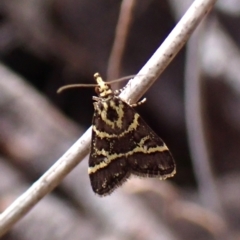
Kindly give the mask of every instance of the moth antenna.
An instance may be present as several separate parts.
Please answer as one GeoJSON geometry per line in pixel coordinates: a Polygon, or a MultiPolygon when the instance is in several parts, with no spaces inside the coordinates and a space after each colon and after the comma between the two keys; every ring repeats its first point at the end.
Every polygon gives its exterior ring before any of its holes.
{"type": "MultiPolygon", "coordinates": [[[[131,75],[127,76],[121,78],[106,82],[106,84],[110,84],[123,81],[126,80],[128,80],[135,77],[147,76],[144,74],[139,74],[141,75],[136,74],[135,75],[131,75]]],[[[151,75],[149,76],[155,76],[153,75],[149,74],[151,75]]]]}
{"type": "MultiPolygon", "coordinates": [[[[68,85],[61,87],[57,90],[57,93],[61,93],[61,92],[66,90],[67,89],[73,88],[86,87],[95,87],[99,85],[97,84],[72,84],[68,85]]],[[[115,83],[130,79],[137,76],[142,76],[140,75],[128,75],[130,76],[126,76],[121,78],[106,82],[105,83],[109,85],[113,83],[115,83]]],[[[101,77],[99,73],[95,73],[94,76],[95,79],[98,79],[96,78],[101,77]]]]}
{"type": "Polygon", "coordinates": [[[138,75],[128,75],[130,76],[126,76],[121,78],[106,82],[106,84],[110,84],[114,83],[119,82],[130,79],[137,76],[138,75]]]}
{"type": "Polygon", "coordinates": [[[61,92],[66,90],[67,89],[73,88],[86,87],[95,87],[98,85],[96,84],[68,84],[70,85],[66,85],[64,86],[59,88],[57,91],[58,94],[61,93],[61,92]]]}

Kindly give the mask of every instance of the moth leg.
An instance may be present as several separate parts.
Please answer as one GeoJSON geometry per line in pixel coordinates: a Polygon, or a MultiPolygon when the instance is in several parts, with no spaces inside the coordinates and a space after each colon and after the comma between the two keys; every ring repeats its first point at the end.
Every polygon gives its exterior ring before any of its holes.
{"type": "Polygon", "coordinates": [[[114,95],[118,96],[123,90],[124,89],[116,89],[118,90],[114,90],[114,95]]]}
{"type": "MultiPolygon", "coordinates": [[[[129,103],[129,104],[132,108],[133,107],[139,106],[146,102],[146,98],[143,98],[142,100],[136,103],[132,104],[129,103]]],[[[129,102],[131,101],[129,98],[129,102]]]]}
{"type": "Polygon", "coordinates": [[[92,97],[93,100],[98,102],[102,100],[100,99],[102,98],[95,96],[92,97]]]}
{"type": "Polygon", "coordinates": [[[120,93],[126,89],[127,85],[123,87],[123,88],[115,90],[114,93],[114,95],[118,96],[120,93]]]}

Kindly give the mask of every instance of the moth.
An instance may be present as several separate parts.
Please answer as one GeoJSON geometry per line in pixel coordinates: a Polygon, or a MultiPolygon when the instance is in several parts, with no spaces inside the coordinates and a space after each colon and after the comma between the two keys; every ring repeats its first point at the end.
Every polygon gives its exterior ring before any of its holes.
{"type": "Polygon", "coordinates": [[[105,196],[111,194],[116,188],[120,186],[129,178],[131,174],[141,177],[159,178],[163,180],[174,175],[176,171],[176,166],[173,158],[168,148],[161,138],[151,129],[134,109],[138,104],[129,104],[118,96],[121,91],[113,91],[108,83],[104,81],[97,72],[94,76],[97,83],[95,90],[98,95],[93,97],[94,113],[92,123],[92,137],[88,172],[92,188],[95,193],[100,196],[105,196]]]}

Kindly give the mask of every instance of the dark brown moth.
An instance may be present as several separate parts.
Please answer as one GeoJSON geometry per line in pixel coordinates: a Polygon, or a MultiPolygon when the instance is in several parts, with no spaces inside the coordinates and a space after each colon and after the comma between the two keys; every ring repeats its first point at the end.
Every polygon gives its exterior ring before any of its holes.
{"type": "Polygon", "coordinates": [[[119,92],[113,92],[109,84],[103,81],[100,75],[97,72],[94,76],[97,83],[96,92],[98,96],[93,98],[94,102],[94,114],[92,124],[92,141],[89,162],[89,167],[88,171],[93,191],[98,195],[103,196],[111,194],[116,188],[120,186],[128,179],[131,174],[143,177],[147,177],[165,179],[174,175],[176,171],[176,166],[173,158],[169,150],[165,144],[143,120],[133,107],[138,104],[130,105],[118,96],[119,92]]]}

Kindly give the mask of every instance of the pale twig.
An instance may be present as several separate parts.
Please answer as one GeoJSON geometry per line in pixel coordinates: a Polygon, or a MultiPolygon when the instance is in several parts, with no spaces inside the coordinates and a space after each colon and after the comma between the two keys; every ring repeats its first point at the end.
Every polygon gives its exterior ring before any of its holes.
{"type": "Polygon", "coordinates": [[[108,63],[107,75],[107,79],[115,79],[119,77],[120,70],[122,57],[123,55],[126,42],[132,20],[132,14],[136,1],[137,0],[123,0],[121,5],[120,12],[116,29],[114,42],[113,45],[110,55],[108,63]]]}
{"type": "MultiPolygon", "coordinates": [[[[167,66],[182,47],[198,24],[210,10],[216,1],[217,0],[195,0],[186,13],[166,39],[163,43],[146,64],[139,73],[139,76],[131,80],[120,96],[126,100],[131,99],[133,103],[138,100],[154,82],[167,66]]],[[[91,128],[89,128],[85,134],[36,182],[22,195],[11,204],[0,216],[0,237],[13,226],[13,224],[23,217],[37,202],[54,189],[62,180],[83,158],[88,153],[91,136],[91,128]]]]}
{"type": "Polygon", "coordinates": [[[168,65],[186,42],[191,34],[198,25],[199,23],[210,10],[216,1],[217,0],[195,0],[181,19],[176,26],[157,50],[149,60],[137,74],[137,76],[139,75],[142,77],[137,77],[136,81],[130,81],[127,88],[125,90],[121,95],[122,99],[127,99],[131,98],[133,102],[139,99],[148,89],[155,81],[168,65]],[[140,86],[138,86],[137,82],[140,82],[140,86]]]}

